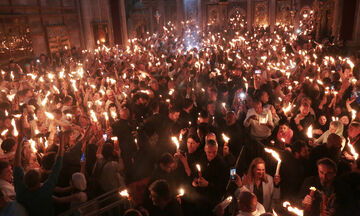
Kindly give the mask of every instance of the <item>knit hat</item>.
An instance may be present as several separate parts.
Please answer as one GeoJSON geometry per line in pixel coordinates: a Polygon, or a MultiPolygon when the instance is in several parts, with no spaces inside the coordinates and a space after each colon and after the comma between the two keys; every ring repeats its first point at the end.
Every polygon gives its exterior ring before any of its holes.
{"type": "Polygon", "coordinates": [[[85,177],[83,173],[77,172],[72,175],[72,180],[73,186],[77,189],[81,191],[84,191],[86,189],[87,185],[85,177]]]}

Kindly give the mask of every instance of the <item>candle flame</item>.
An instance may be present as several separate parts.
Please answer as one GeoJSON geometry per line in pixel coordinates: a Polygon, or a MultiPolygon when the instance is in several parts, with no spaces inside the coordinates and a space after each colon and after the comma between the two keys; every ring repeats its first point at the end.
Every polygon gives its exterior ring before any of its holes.
{"type": "Polygon", "coordinates": [[[126,188],[125,190],[124,190],[120,192],[119,191],[120,196],[125,197],[129,197],[129,194],[126,188]]]}
{"type": "Polygon", "coordinates": [[[115,142],[118,141],[118,137],[111,137],[111,140],[115,142]]]}
{"type": "Polygon", "coordinates": [[[228,143],[230,139],[230,138],[223,133],[222,132],[222,137],[226,144],[227,143],[228,143]]]}
{"type": "Polygon", "coordinates": [[[278,214],[273,210],[275,209],[272,209],[273,213],[274,216],[278,216],[278,214]]]}
{"type": "Polygon", "coordinates": [[[55,117],[54,116],[52,113],[48,112],[45,111],[45,113],[46,117],[50,119],[50,120],[54,120],[55,117]]]}
{"type": "Polygon", "coordinates": [[[176,145],[176,146],[178,150],[180,145],[178,139],[174,136],[172,137],[171,138],[173,143],[176,145]]]}
{"type": "Polygon", "coordinates": [[[275,151],[271,149],[267,148],[264,148],[267,153],[270,153],[280,164],[281,160],[279,154],[275,151]]]}
{"type": "Polygon", "coordinates": [[[103,112],[103,114],[105,118],[106,121],[110,120],[109,119],[108,113],[107,112],[103,112]]]}
{"type": "Polygon", "coordinates": [[[95,113],[94,110],[90,110],[90,114],[91,118],[93,121],[93,122],[97,122],[98,121],[95,113]]]}
{"type": "Polygon", "coordinates": [[[30,139],[29,141],[32,152],[35,153],[37,152],[36,146],[36,142],[34,140],[30,139]]]}
{"type": "Polygon", "coordinates": [[[350,140],[348,140],[348,145],[350,149],[351,154],[353,155],[355,160],[357,160],[359,156],[359,155],[355,150],[354,146],[350,143],[350,140]]]}
{"type": "Polygon", "coordinates": [[[199,164],[196,164],[196,167],[199,172],[201,172],[201,168],[199,164]]]}
{"type": "Polygon", "coordinates": [[[317,189],[314,187],[313,187],[308,188],[312,191],[316,191],[317,189]]]}
{"type": "Polygon", "coordinates": [[[15,94],[10,94],[12,95],[7,95],[7,99],[8,98],[11,103],[14,98],[15,98],[15,94]]]}
{"type": "Polygon", "coordinates": [[[117,118],[117,113],[113,111],[110,112],[112,113],[110,113],[112,118],[115,119],[117,118]]]}
{"type": "Polygon", "coordinates": [[[310,125],[307,131],[307,134],[308,138],[313,138],[313,127],[314,126],[310,125]]]}
{"type": "Polygon", "coordinates": [[[16,138],[19,134],[17,128],[16,129],[16,124],[14,119],[12,119],[11,124],[13,126],[14,130],[13,129],[13,134],[16,138]]]}
{"type": "Polygon", "coordinates": [[[352,114],[352,119],[355,120],[356,118],[356,114],[357,114],[356,110],[353,109],[351,110],[352,114]]]}
{"type": "Polygon", "coordinates": [[[185,193],[184,189],[182,187],[181,189],[180,187],[178,196],[180,197],[184,195],[185,193]]]}
{"type": "Polygon", "coordinates": [[[304,211],[299,209],[295,207],[292,207],[290,203],[291,202],[286,201],[284,202],[283,203],[283,207],[287,209],[288,211],[297,215],[298,216],[302,216],[304,215],[304,211]]]}
{"type": "Polygon", "coordinates": [[[4,136],[8,131],[8,129],[5,129],[1,134],[1,136],[4,136]]]}

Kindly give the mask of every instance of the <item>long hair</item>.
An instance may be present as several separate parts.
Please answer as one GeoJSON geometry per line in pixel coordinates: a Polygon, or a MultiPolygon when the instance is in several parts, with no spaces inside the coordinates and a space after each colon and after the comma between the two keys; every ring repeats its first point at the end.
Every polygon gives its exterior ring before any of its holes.
{"type": "MultiPolygon", "coordinates": [[[[249,179],[251,184],[253,184],[255,182],[254,171],[257,165],[260,164],[264,164],[265,166],[265,162],[262,158],[258,157],[254,159],[253,159],[249,167],[248,171],[247,176],[249,179]]],[[[268,182],[268,180],[266,176],[266,172],[265,170],[265,174],[262,180],[263,181],[266,183],[268,182]]]]}

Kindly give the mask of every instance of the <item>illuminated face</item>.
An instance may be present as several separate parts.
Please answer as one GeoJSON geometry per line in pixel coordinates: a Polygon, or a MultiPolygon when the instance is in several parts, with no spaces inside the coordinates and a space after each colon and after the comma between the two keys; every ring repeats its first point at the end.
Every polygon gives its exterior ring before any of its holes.
{"type": "Polygon", "coordinates": [[[154,89],[152,90],[157,91],[159,88],[158,82],[156,81],[152,81],[151,84],[151,89],[154,89]]]}
{"type": "Polygon", "coordinates": [[[258,164],[254,167],[254,169],[253,174],[255,178],[264,178],[265,174],[265,165],[264,163],[260,163],[258,164]]]}
{"type": "Polygon", "coordinates": [[[328,119],[324,116],[320,116],[318,121],[321,126],[322,124],[322,126],[326,124],[327,120],[328,119]]]}
{"type": "Polygon", "coordinates": [[[235,113],[231,112],[227,114],[226,117],[226,124],[229,126],[233,125],[233,123],[234,125],[236,121],[236,117],[235,113]]]}
{"type": "Polygon", "coordinates": [[[334,115],[336,115],[336,116],[341,114],[342,111],[340,107],[336,107],[334,111],[334,115]]]}
{"type": "Polygon", "coordinates": [[[301,105],[300,108],[300,112],[303,116],[307,116],[309,114],[310,110],[310,106],[305,105],[301,105]]]}
{"type": "Polygon", "coordinates": [[[256,103],[254,106],[254,108],[257,114],[262,114],[263,110],[262,104],[260,103],[256,103]]]}
{"type": "Polygon", "coordinates": [[[181,112],[172,112],[174,113],[169,113],[169,117],[172,121],[176,122],[178,120],[180,113],[181,112]]]}
{"type": "Polygon", "coordinates": [[[157,194],[153,191],[150,191],[150,197],[152,201],[154,206],[158,206],[159,204],[159,198],[157,194]]]}
{"type": "Polygon", "coordinates": [[[329,129],[330,133],[335,133],[337,129],[337,127],[332,124],[331,123],[329,129]]]}
{"type": "Polygon", "coordinates": [[[351,69],[347,68],[344,70],[344,76],[347,78],[351,77],[352,75],[351,69]]]}
{"type": "Polygon", "coordinates": [[[279,128],[279,132],[283,134],[286,133],[287,129],[288,131],[288,126],[284,124],[285,125],[280,125],[279,128]]]}
{"type": "Polygon", "coordinates": [[[188,138],[187,141],[187,145],[188,151],[190,154],[195,152],[198,148],[200,144],[201,143],[196,142],[194,139],[190,138],[188,138]]]}
{"type": "Polygon", "coordinates": [[[129,110],[127,107],[123,107],[122,109],[121,107],[119,114],[120,118],[125,120],[129,119],[130,115],[130,111],[129,110]]]}
{"type": "Polygon", "coordinates": [[[213,146],[205,145],[205,151],[207,158],[208,161],[212,161],[216,156],[217,154],[218,148],[217,146],[213,146]]]}
{"type": "Polygon", "coordinates": [[[116,100],[115,99],[114,94],[112,91],[108,91],[107,94],[108,99],[112,101],[116,100]]]}
{"type": "Polygon", "coordinates": [[[350,138],[354,138],[359,135],[360,131],[360,130],[353,126],[350,126],[348,130],[348,135],[350,138]]]}
{"type": "Polygon", "coordinates": [[[301,148],[300,154],[301,158],[303,158],[307,159],[309,156],[309,154],[308,147],[304,146],[306,147],[301,148]]]}
{"type": "Polygon", "coordinates": [[[13,172],[11,167],[10,164],[7,168],[3,169],[3,170],[0,174],[0,179],[4,180],[10,183],[13,181],[13,172]]]}
{"type": "Polygon", "coordinates": [[[342,116],[339,120],[343,125],[348,125],[350,123],[349,120],[348,116],[344,115],[346,116],[342,116]]]}
{"type": "Polygon", "coordinates": [[[321,184],[325,186],[329,186],[333,181],[336,175],[336,171],[331,168],[323,164],[319,164],[321,165],[318,165],[318,172],[321,184]]]}
{"type": "Polygon", "coordinates": [[[166,164],[168,165],[160,164],[161,169],[167,173],[171,173],[174,169],[175,171],[176,165],[175,161],[174,163],[166,164]]]}
{"type": "Polygon", "coordinates": [[[267,92],[263,92],[263,94],[262,94],[260,99],[264,104],[268,102],[269,98],[269,96],[267,92]]]}
{"type": "Polygon", "coordinates": [[[208,104],[207,109],[210,115],[214,115],[215,113],[215,104],[208,104]]]}

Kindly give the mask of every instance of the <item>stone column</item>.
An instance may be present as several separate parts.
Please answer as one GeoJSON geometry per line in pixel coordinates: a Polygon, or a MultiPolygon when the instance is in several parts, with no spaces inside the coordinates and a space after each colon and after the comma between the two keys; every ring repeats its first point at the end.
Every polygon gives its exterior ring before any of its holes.
{"type": "Polygon", "coordinates": [[[354,21],[354,25],[353,40],[357,42],[359,45],[360,43],[360,0],[358,0],[356,6],[354,21]]]}
{"type": "Polygon", "coordinates": [[[125,4],[124,0],[120,0],[120,5],[119,3],[120,8],[120,12],[121,26],[122,38],[123,44],[125,47],[128,43],[128,37],[127,26],[126,17],[125,4]]]}
{"type": "Polygon", "coordinates": [[[154,22],[153,9],[152,4],[149,8],[150,25],[150,34],[153,34],[154,32],[154,22]]]}
{"type": "Polygon", "coordinates": [[[157,5],[158,10],[161,16],[160,17],[159,26],[159,30],[164,26],[166,18],[165,15],[165,4],[164,0],[157,0],[158,4],[157,5]]]}
{"type": "Polygon", "coordinates": [[[338,26],[340,22],[341,24],[340,9],[340,2],[339,0],[335,0],[334,11],[333,17],[332,30],[332,36],[335,38],[337,38],[338,32],[338,26]]]}
{"type": "Polygon", "coordinates": [[[249,31],[252,29],[253,21],[252,23],[253,19],[253,0],[247,0],[247,27],[249,31]]]}
{"type": "Polygon", "coordinates": [[[113,46],[114,44],[114,35],[113,22],[111,14],[110,4],[109,0],[105,1],[102,1],[102,4],[104,4],[105,10],[105,16],[108,21],[109,37],[109,42],[110,46],[113,46]]]}
{"type": "Polygon", "coordinates": [[[89,50],[93,50],[94,48],[94,37],[92,28],[91,24],[93,19],[92,13],[93,15],[92,9],[92,5],[90,1],[91,0],[80,0],[80,4],[82,19],[85,43],[85,48],[89,50]]]}
{"type": "Polygon", "coordinates": [[[201,30],[202,28],[202,13],[203,15],[202,10],[202,0],[197,0],[197,5],[198,11],[197,9],[198,13],[198,25],[201,30]]]}
{"type": "Polygon", "coordinates": [[[183,4],[183,0],[176,0],[177,16],[177,28],[176,26],[177,30],[177,33],[180,34],[181,34],[182,25],[181,22],[184,21],[184,17],[183,4]]]}
{"type": "Polygon", "coordinates": [[[270,32],[273,32],[274,30],[274,28],[276,20],[276,0],[270,0],[269,5],[269,18],[270,32]]]}
{"type": "Polygon", "coordinates": [[[228,23],[228,12],[227,10],[228,2],[220,2],[218,3],[220,7],[220,23],[221,21],[220,26],[222,26],[224,28],[226,28],[228,23]]]}

